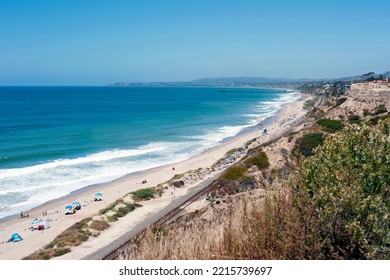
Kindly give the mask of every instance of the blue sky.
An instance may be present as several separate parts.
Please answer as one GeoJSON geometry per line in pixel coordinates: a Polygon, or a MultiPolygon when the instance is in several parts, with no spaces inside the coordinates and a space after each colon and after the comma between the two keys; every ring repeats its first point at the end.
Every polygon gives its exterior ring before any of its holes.
{"type": "Polygon", "coordinates": [[[332,1],[251,1],[247,0],[233,1],[191,0],[89,1],[28,1],[0,0],[0,85],[103,85],[116,82],[133,81],[183,81],[207,77],[222,77],[245,76],[301,78],[314,78],[337,77],[365,73],[371,71],[378,73],[390,70],[390,1],[332,1]]]}

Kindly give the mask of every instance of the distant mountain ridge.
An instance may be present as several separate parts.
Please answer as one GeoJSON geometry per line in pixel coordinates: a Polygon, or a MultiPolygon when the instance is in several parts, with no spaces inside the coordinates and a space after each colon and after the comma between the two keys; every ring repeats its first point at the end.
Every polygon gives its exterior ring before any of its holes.
{"type": "Polygon", "coordinates": [[[390,70],[382,74],[376,74],[373,72],[369,72],[365,74],[347,77],[339,78],[313,79],[301,78],[303,79],[281,78],[251,77],[229,77],[209,78],[205,78],[197,79],[192,81],[174,82],[120,82],[113,84],[109,84],[108,86],[155,86],[224,86],[228,87],[241,86],[281,85],[292,84],[300,84],[312,82],[334,82],[338,81],[343,82],[348,82],[364,80],[371,79],[377,79],[381,77],[381,76],[385,77],[390,78],[390,70]]]}

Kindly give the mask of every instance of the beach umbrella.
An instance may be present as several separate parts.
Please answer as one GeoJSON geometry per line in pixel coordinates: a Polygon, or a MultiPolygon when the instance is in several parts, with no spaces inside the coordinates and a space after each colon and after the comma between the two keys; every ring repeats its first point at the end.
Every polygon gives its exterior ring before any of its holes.
{"type": "Polygon", "coordinates": [[[73,206],[69,205],[68,204],[65,208],[65,209],[70,210],[74,209],[73,208],[73,206]]]}
{"type": "Polygon", "coordinates": [[[35,218],[32,222],[32,224],[36,224],[37,223],[42,222],[42,219],[35,218]]]}
{"type": "Polygon", "coordinates": [[[103,194],[99,192],[94,195],[98,197],[104,196],[103,195],[103,194]]]}
{"type": "Polygon", "coordinates": [[[77,205],[75,206],[80,205],[82,205],[78,202],[76,201],[71,204],[73,205],[77,205]]]}

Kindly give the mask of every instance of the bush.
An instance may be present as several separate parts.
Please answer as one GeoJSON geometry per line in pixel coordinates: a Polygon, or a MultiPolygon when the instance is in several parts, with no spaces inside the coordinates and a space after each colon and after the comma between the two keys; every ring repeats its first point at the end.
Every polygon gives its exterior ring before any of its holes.
{"type": "Polygon", "coordinates": [[[106,221],[104,221],[94,220],[89,227],[94,230],[101,231],[102,231],[110,227],[109,223],[106,221]]]}
{"type": "Polygon", "coordinates": [[[268,168],[270,165],[267,155],[263,150],[256,155],[245,160],[245,165],[248,167],[255,165],[257,166],[259,170],[263,170],[268,168]]]}
{"type": "Polygon", "coordinates": [[[323,135],[322,133],[308,133],[310,134],[305,134],[297,144],[298,144],[298,149],[302,155],[306,157],[310,156],[313,154],[313,150],[318,146],[323,144],[324,140],[323,135]]]}
{"type": "Polygon", "coordinates": [[[333,133],[341,129],[343,126],[342,122],[338,120],[326,119],[321,119],[317,121],[317,123],[324,131],[328,132],[333,133]]]}
{"type": "Polygon", "coordinates": [[[70,252],[71,251],[70,248],[61,248],[63,249],[58,249],[54,250],[53,256],[54,255],[56,257],[61,256],[70,252]]]}
{"type": "Polygon", "coordinates": [[[108,222],[114,222],[118,220],[118,218],[115,214],[111,216],[106,216],[108,222]]]}
{"type": "Polygon", "coordinates": [[[103,215],[104,214],[110,211],[116,206],[116,202],[114,203],[113,203],[108,206],[107,207],[100,210],[99,213],[103,215]]]}
{"type": "Polygon", "coordinates": [[[232,149],[227,152],[226,151],[225,157],[228,157],[233,155],[237,150],[238,149],[234,148],[232,149]]]}
{"type": "Polygon", "coordinates": [[[344,103],[347,99],[348,98],[339,98],[338,100],[337,98],[336,105],[334,106],[339,106],[344,103]]]}
{"type": "Polygon", "coordinates": [[[233,166],[226,170],[226,171],[222,176],[223,179],[233,180],[237,180],[244,179],[245,175],[247,171],[247,168],[242,166],[233,166]]]}
{"type": "Polygon", "coordinates": [[[315,99],[313,99],[305,101],[304,106],[303,104],[303,109],[309,109],[314,107],[315,103],[315,99]]]}
{"type": "Polygon", "coordinates": [[[256,138],[254,138],[246,142],[246,145],[247,147],[253,143],[256,142],[256,138]]]}
{"type": "Polygon", "coordinates": [[[147,188],[143,189],[140,189],[131,193],[133,195],[133,199],[136,201],[150,200],[150,199],[154,198],[155,192],[156,191],[152,188],[147,188]]]}
{"type": "MultiPolygon", "coordinates": [[[[317,149],[316,154],[303,162],[300,173],[301,182],[297,190],[297,195],[307,198],[307,201],[313,208],[315,214],[309,219],[317,221],[310,228],[316,232],[316,239],[321,247],[321,254],[316,258],[333,259],[390,259],[390,237],[389,233],[390,223],[389,217],[390,213],[390,202],[389,198],[390,188],[390,148],[388,136],[382,131],[364,126],[349,126],[336,137],[330,137],[322,146],[317,149]]],[[[382,128],[390,124],[390,120],[380,122],[382,128]]]]}
{"type": "Polygon", "coordinates": [[[116,214],[115,214],[118,218],[123,217],[128,214],[128,213],[133,211],[135,208],[135,206],[134,205],[130,203],[131,204],[127,204],[126,207],[122,207],[118,209],[117,208],[116,214]]]}
{"type": "Polygon", "coordinates": [[[380,118],[376,116],[377,117],[374,117],[369,120],[369,124],[373,125],[377,125],[380,118]]]}
{"type": "Polygon", "coordinates": [[[383,105],[381,105],[376,108],[375,107],[375,111],[374,114],[376,115],[384,113],[388,112],[387,111],[387,110],[385,106],[386,105],[381,104],[383,105]]]}
{"type": "Polygon", "coordinates": [[[364,117],[372,115],[374,115],[367,110],[368,109],[363,109],[363,115],[364,117]]]}
{"type": "Polygon", "coordinates": [[[351,115],[347,117],[349,118],[348,119],[350,123],[360,123],[360,116],[356,115],[351,115]]]}

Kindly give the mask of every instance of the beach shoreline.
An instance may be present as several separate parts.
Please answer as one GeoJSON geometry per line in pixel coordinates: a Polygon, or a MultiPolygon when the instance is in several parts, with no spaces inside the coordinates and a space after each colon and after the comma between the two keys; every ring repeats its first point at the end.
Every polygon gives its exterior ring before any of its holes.
{"type": "MultiPolygon", "coordinates": [[[[235,136],[226,139],[218,145],[182,161],[132,173],[106,183],[94,184],[74,191],[67,195],[44,203],[25,212],[30,217],[21,219],[19,215],[8,216],[0,219],[0,242],[5,242],[11,234],[17,232],[25,239],[20,243],[0,243],[0,259],[22,259],[48,243],[64,230],[76,222],[96,214],[101,209],[132,191],[142,188],[152,187],[167,181],[176,175],[201,168],[209,168],[230,150],[241,146],[248,141],[257,138],[262,139],[256,145],[265,142],[282,128],[288,128],[289,124],[304,115],[303,104],[307,97],[300,93],[300,98],[294,102],[284,104],[280,110],[272,116],[239,133],[235,136]],[[31,221],[35,218],[52,219],[52,228],[40,232],[27,230],[31,225],[31,221]],[[73,201],[80,201],[82,209],[73,215],[64,215],[64,207],[73,201]],[[103,193],[103,201],[95,202],[94,195],[97,191],[103,193]],[[270,134],[263,136],[260,129],[267,128],[270,134]],[[142,180],[147,180],[147,184],[142,184],[142,180]],[[47,215],[43,216],[46,211],[47,215]]],[[[127,216],[138,216],[138,220],[143,218],[137,210],[127,216]]],[[[187,191],[184,187],[182,195],[187,191]]],[[[114,222],[117,226],[121,221],[114,222]]],[[[165,199],[167,203],[169,199],[165,199]]]]}

